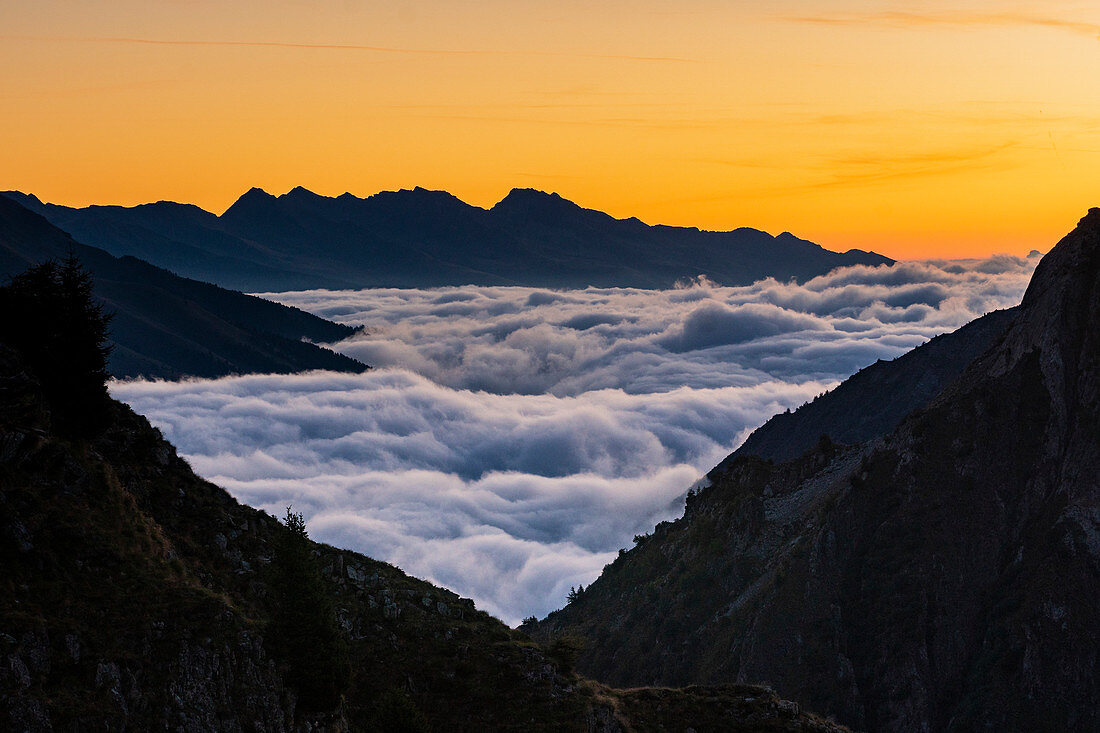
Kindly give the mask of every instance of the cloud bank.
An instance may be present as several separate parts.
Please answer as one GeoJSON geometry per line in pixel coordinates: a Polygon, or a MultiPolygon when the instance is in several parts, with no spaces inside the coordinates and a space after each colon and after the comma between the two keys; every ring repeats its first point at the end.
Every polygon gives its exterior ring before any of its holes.
{"type": "Polygon", "coordinates": [[[705,281],[675,290],[599,289],[553,291],[524,288],[465,287],[422,290],[314,291],[262,295],[336,321],[365,327],[365,332],[334,347],[371,365],[408,369],[447,387],[511,394],[574,396],[601,389],[619,389],[630,394],[670,391],[681,387],[710,388],[753,385],[773,378],[794,381],[841,379],[879,358],[893,358],[938,334],[960,326],[989,311],[1018,304],[1036,260],[1001,255],[986,260],[902,262],[892,267],[850,266],[800,285],[767,279],[744,287],[717,287],[705,281]]]}
{"type": "Polygon", "coordinates": [[[680,513],[686,489],[772,414],[806,401],[877,358],[890,358],[988,311],[1018,303],[1036,261],[1010,256],[978,261],[901,263],[891,268],[852,267],[799,285],[766,280],[744,287],[717,287],[705,282],[674,290],[594,289],[567,291],[478,287],[267,294],[270,298],[365,329],[333,348],[378,366],[366,374],[261,375],[178,382],[115,382],[111,392],[158,425],[200,473],[246,502],[280,516],[289,503],[305,514],[312,537],[364,552],[475,599],[479,606],[511,623],[560,607],[570,586],[589,583],[631,538],[680,513]]]}

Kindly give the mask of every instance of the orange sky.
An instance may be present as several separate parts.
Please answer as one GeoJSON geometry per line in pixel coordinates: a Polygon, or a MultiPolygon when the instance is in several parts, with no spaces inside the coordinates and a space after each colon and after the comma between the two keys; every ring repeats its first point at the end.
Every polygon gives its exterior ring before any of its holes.
{"type": "Polygon", "coordinates": [[[0,188],[33,192],[48,201],[73,205],[179,200],[219,212],[253,184],[279,194],[299,184],[324,195],[421,186],[448,190],[471,203],[489,206],[516,185],[554,191],[583,205],[648,221],[723,229],[744,226],[795,233],[834,249],[860,246],[901,258],[1046,250],[1100,199],[1100,6],[1093,2],[926,2],[919,5],[881,2],[702,0],[405,0],[386,3],[355,0],[40,0],[0,0],[0,188]]]}

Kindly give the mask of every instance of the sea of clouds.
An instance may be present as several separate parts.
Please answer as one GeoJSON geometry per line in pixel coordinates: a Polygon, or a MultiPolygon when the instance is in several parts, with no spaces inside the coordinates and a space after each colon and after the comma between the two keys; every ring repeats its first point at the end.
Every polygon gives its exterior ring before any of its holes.
{"type": "Polygon", "coordinates": [[[110,391],[160,427],[199,474],[225,487],[240,500],[281,517],[288,505],[304,513],[311,537],[377,557],[476,600],[479,606],[511,623],[561,606],[571,585],[588,584],[632,537],[680,514],[687,489],[769,416],[807,401],[876,359],[891,359],[982,314],[1019,303],[1037,259],[1000,256],[983,260],[907,262],[890,267],[851,267],[799,284],[764,280],[746,287],[719,287],[704,281],[671,290],[595,289],[560,291],[514,287],[471,287],[270,293],[264,296],[364,330],[333,348],[377,367],[364,374],[257,375],[210,380],[114,382],[110,391]]]}

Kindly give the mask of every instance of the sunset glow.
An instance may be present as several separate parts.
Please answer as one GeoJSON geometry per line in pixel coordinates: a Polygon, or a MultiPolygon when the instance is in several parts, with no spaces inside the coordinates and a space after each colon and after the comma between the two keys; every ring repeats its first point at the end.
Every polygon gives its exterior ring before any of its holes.
{"type": "Polygon", "coordinates": [[[4,150],[0,189],[18,189],[62,205],[133,204],[162,199],[194,203],[219,213],[252,185],[280,194],[299,184],[326,196],[418,186],[447,190],[473,204],[489,207],[515,186],[554,191],[584,206],[658,223],[726,229],[742,226],[793,232],[831,249],[864,248],[903,258],[1046,250],[1100,199],[1100,10],[1094,2],[926,2],[917,6],[860,0],[787,0],[770,4],[704,0],[622,2],[417,0],[386,4],[354,0],[14,2],[0,2],[0,141],[4,150]]]}

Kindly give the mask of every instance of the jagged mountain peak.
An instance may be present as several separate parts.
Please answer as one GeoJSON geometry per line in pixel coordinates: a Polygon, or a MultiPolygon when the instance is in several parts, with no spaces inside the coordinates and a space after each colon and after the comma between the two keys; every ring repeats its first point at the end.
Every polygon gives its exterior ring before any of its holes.
{"type": "Polygon", "coordinates": [[[554,192],[546,192],[531,188],[513,188],[502,200],[492,207],[491,212],[511,212],[558,211],[563,209],[582,210],[580,206],[554,192]]]}
{"type": "Polygon", "coordinates": [[[314,192],[300,185],[293,188],[285,194],[277,198],[281,199],[317,199],[328,198],[314,192]]]}
{"type": "Polygon", "coordinates": [[[274,195],[259,187],[252,187],[238,199],[238,202],[250,200],[268,200],[277,198],[274,195]]]}
{"type": "Polygon", "coordinates": [[[220,217],[231,219],[251,210],[258,207],[268,208],[273,203],[278,201],[278,197],[271,194],[259,187],[252,187],[238,198],[220,217]]]}
{"type": "Polygon", "coordinates": [[[1020,312],[1001,347],[975,362],[968,371],[973,375],[984,373],[996,375],[1007,372],[1028,354],[1039,351],[1044,380],[1055,395],[1073,387],[1066,383],[1065,373],[1068,368],[1083,374],[1096,364],[1080,362],[1083,357],[1095,360],[1097,345],[1093,326],[1100,317],[1100,208],[1091,208],[1074,229],[1040,260],[1022,300],[1020,312]]]}
{"type": "Polygon", "coordinates": [[[0,196],[4,196],[12,199],[20,203],[24,206],[33,210],[43,207],[45,205],[34,193],[26,193],[16,190],[10,190],[8,191],[0,191],[0,196]]]}
{"type": "MultiPolygon", "coordinates": [[[[962,390],[989,378],[1011,372],[1024,360],[1036,354],[1043,384],[1050,397],[1051,417],[1047,434],[1051,449],[1077,454],[1083,441],[1089,444],[1095,435],[1095,426],[1100,420],[1100,339],[1095,326],[1100,317],[1100,208],[1092,208],[1076,227],[1043,257],[1036,269],[1022,302],[1019,315],[1000,346],[972,364],[957,387],[962,390]]],[[[1098,457],[1091,455],[1090,466],[1098,457]]],[[[1095,453],[1087,449],[1082,455],[1095,453]]]]}
{"type": "Polygon", "coordinates": [[[1039,309],[1048,310],[1053,306],[1060,305],[1082,289],[1093,287],[1100,276],[1100,208],[1091,208],[1074,230],[1065,236],[1040,262],[1036,269],[1022,302],[1025,311],[1039,309]]]}

